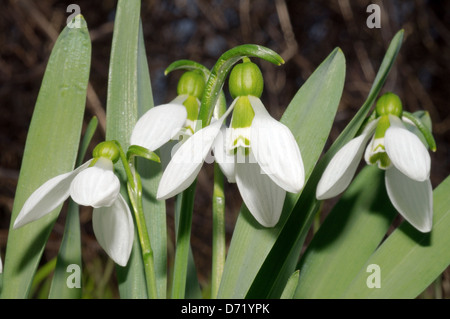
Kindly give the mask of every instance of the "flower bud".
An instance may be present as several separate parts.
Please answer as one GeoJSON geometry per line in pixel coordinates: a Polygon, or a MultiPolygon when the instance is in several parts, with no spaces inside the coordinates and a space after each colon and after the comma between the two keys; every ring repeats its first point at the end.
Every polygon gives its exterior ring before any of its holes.
{"type": "Polygon", "coordinates": [[[205,86],[205,82],[203,76],[197,72],[193,71],[188,71],[183,74],[180,79],[178,83],[177,90],[177,95],[187,95],[195,97],[201,100],[205,86]]]}
{"type": "Polygon", "coordinates": [[[388,92],[379,98],[376,104],[376,111],[377,117],[383,116],[386,115],[393,115],[399,117],[403,116],[402,115],[402,103],[400,99],[396,94],[388,92]]]}
{"type": "Polygon", "coordinates": [[[93,158],[97,159],[102,157],[111,160],[115,164],[118,160],[120,156],[119,150],[115,142],[111,141],[106,141],[99,144],[94,148],[93,153],[93,158]]]}
{"type": "Polygon", "coordinates": [[[239,96],[244,96],[251,95],[259,98],[262,93],[264,84],[263,83],[263,77],[261,72],[258,66],[250,61],[248,58],[244,58],[242,63],[236,65],[232,70],[230,74],[229,81],[229,87],[230,93],[233,99],[239,96]]]}

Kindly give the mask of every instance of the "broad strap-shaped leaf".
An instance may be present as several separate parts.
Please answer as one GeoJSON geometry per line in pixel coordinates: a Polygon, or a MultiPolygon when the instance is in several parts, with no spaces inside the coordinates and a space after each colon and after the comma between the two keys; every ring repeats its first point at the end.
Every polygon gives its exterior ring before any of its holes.
{"type": "Polygon", "coordinates": [[[366,166],[358,175],[333,209],[315,234],[300,262],[300,278],[295,297],[300,299],[311,298],[338,298],[350,284],[354,277],[377,247],[385,235],[393,219],[396,215],[396,211],[389,202],[384,185],[384,171],[379,169],[375,166],[366,166]]]}
{"type": "MultiPolygon", "coordinates": [[[[160,201],[156,200],[156,194],[160,179],[162,175],[162,169],[161,164],[153,161],[142,158],[137,158],[137,166],[141,179],[143,192],[142,203],[148,231],[154,256],[154,265],[158,295],[159,298],[165,298],[167,287],[167,237],[166,206],[165,201],[160,201]]],[[[153,95],[151,85],[151,80],[149,71],[142,27],[142,23],[140,23],[138,45],[137,83],[138,87],[138,117],[142,116],[150,109],[154,107],[153,95]]]]}
{"type": "MultiPolygon", "coordinates": [[[[140,10],[141,2],[137,0],[118,0],[111,51],[106,111],[107,115],[106,140],[117,140],[125,151],[128,148],[132,131],[137,121],[139,104],[138,97],[138,61],[140,10]]],[[[127,267],[117,267],[120,297],[125,298],[147,298],[147,292],[139,242],[136,229],[133,249],[127,267]]],[[[126,184],[126,175],[121,163],[119,161],[115,166],[115,171],[121,178],[122,185],[121,193],[124,198],[128,199],[126,184]]]]}
{"type": "MultiPolygon", "coordinates": [[[[81,28],[66,28],[62,31],[55,44],[48,62],[28,133],[11,219],[11,227],[22,206],[31,193],[50,178],[73,170],[77,154],[85,106],[87,87],[90,67],[91,45],[86,23],[82,16],[77,16],[81,28]]],[[[43,218],[16,230],[10,229],[4,266],[2,298],[24,298],[28,297],[33,276],[39,263],[45,244],[60,210],[60,206],[43,218]]]]}
{"type": "Polygon", "coordinates": [[[450,177],[447,177],[433,192],[434,211],[433,216],[433,227],[430,233],[422,233],[417,230],[406,221],[401,224],[383,243],[366,262],[354,279],[352,283],[340,298],[395,298],[399,299],[410,298],[415,298],[421,293],[450,265],[450,251],[447,246],[450,241],[450,199],[448,195],[450,191],[450,177]],[[372,273],[367,271],[369,265],[378,265],[380,269],[380,288],[368,288],[367,281],[372,273]]]}

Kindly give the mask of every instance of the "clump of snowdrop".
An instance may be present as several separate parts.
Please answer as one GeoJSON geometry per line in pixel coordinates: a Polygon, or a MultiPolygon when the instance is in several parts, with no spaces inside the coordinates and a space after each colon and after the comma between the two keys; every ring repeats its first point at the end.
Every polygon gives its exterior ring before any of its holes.
{"type": "Polygon", "coordinates": [[[244,202],[251,213],[260,224],[266,227],[272,227],[276,225],[280,217],[287,191],[295,193],[300,192],[304,185],[304,166],[298,145],[291,131],[283,124],[271,117],[260,99],[263,89],[263,81],[262,74],[258,67],[247,58],[241,63],[235,66],[231,72],[229,79],[230,93],[234,100],[226,112],[219,119],[211,121],[211,124],[198,131],[183,144],[175,154],[164,172],[158,189],[157,198],[164,199],[174,196],[189,187],[195,179],[212,148],[217,161],[230,182],[236,182],[244,202]],[[232,115],[230,127],[225,129],[224,121],[232,111],[232,115]]]}

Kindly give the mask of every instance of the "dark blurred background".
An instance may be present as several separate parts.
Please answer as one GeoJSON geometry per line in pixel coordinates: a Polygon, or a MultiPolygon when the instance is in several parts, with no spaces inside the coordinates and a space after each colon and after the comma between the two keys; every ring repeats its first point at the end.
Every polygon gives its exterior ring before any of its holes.
{"type": "MultiPolygon", "coordinates": [[[[392,91],[399,95],[407,111],[428,110],[433,122],[433,131],[437,144],[437,152],[431,155],[433,163],[430,177],[434,188],[450,173],[450,119],[449,112],[450,88],[448,78],[450,74],[450,1],[400,0],[383,1],[345,0],[334,1],[244,0],[177,0],[171,1],[142,1],[141,13],[155,105],[170,101],[176,96],[175,88],[180,74],[174,73],[164,77],[163,70],[176,59],[192,59],[210,68],[224,51],[241,44],[254,43],[269,47],[279,53],[286,61],[285,65],[276,67],[264,61],[256,60],[264,74],[265,90],[262,99],[272,116],[279,119],[296,92],[314,70],[335,47],[340,47],[345,55],[347,65],[345,87],[327,147],[339,134],[365,100],[389,42],[397,31],[403,28],[405,32],[403,45],[382,92],[392,91]],[[381,6],[381,28],[370,29],[365,23],[368,17],[367,6],[372,3],[381,6]]],[[[70,3],[78,4],[88,24],[92,41],[92,62],[86,112],[86,123],[94,115],[98,116],[100,124],[94,143],[104,140],[105,112],[109,61],[116,1],[2,0],[0,14],[0,255],[4,258],[9,223],[27,132],[47,61],[56,38],[65,25],[68,15],[66,8],[70,3]]],[[[210,277],[211,233],[211,166],[206,165],[199,177],[192,232],[192,245],[201,283],[206,286],[210,277]]],[[[94,298],[117,297],[117,290],[107,282],[115,280],[113,268],[95,241],[90,224],[91,212],[85,209],[81,213],[86,295],[94,298]]],[[[227,233],[230,238],[242,200],[234,185],[226,185],[227,207],[227,233]]],[[[450,297],[450,272],[448,268],[437,284],[429,288],[421,297],[450,297]]],[[[63,231],[64,224],[62,215],[52,234],[42,261],[47,261],[56,255],[63,231]]],[[[173,221],[172,204],[168,201],[168,229],[173,237],[173,221]]]]}

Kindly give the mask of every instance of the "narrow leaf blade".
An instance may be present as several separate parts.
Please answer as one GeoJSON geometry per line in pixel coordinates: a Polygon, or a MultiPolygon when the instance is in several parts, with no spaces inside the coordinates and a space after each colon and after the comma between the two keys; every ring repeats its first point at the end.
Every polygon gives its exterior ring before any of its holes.
{"type": "MultiPolygon", "coordinates": [[[[138,85],[137,81],[138,59],[138,42],[141,2],[137,0],[118,0],[113,36],[109,72],[107,103],[107,115],[106,140],[115,140],[119,142],[124,150],[128,149],[130,136],[138,117],[138,85]]],[[[126,267],[116,266],[119,285],[120,298],[147,298],[144,270],[137,233],[135,229],[135,238],[130,258],[126,267]]],[[[115,164],[115,172],[119,175],[122,182],[121,195],[128,200],[126,186],[126,175],[121,163],[115,164]]]]}

